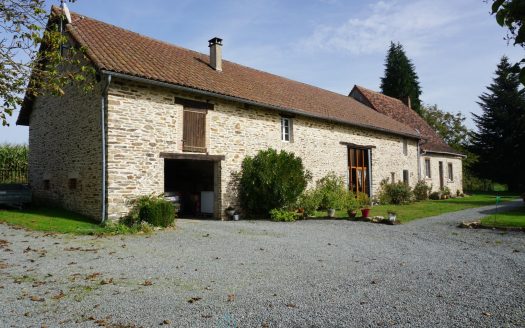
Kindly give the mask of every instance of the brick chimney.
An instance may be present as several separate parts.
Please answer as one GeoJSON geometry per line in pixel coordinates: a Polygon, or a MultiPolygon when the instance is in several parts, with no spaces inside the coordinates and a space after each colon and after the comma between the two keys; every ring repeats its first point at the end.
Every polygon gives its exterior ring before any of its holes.
{"type": "Polygon", "coordinates": [[[219,37],[215,37],[208,41],[209,42],[210,54],[210,66],[217,71],[222,71],[222,39],[218,38],[219,37]]]}

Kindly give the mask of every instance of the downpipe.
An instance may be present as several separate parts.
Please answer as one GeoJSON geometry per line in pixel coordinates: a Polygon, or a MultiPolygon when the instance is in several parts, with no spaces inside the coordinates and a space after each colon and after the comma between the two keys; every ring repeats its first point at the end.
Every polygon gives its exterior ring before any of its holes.
{"type": "Polygon", "coordinates": [[[107,98],[109,88],[111,81],[112,75],[106,73],[107,79],[106,84],[103,90],[101,97],[101,136],[102,158],[101,165],[102,165],[101,198],[101,223],[105,223],[106,219],[106,138],[105,117],[107,98]]]}

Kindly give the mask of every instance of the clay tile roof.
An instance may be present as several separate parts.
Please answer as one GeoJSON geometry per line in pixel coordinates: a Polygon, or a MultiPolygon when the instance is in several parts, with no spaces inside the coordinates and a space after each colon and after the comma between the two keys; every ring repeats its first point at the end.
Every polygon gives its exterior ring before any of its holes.
{"type": "Polygon", "coordinates": [[[421,116],[398,99],[390,97],[378,92],[373,91],[363,87],[355,85],[351,93],[352,95],[355,89],[360,92],[365,98],[365,103],[373,108],[377,111],[401,122],[415,129],[421,133],[421,137],[427,141],[420,146],[424,150],[429,152],[448,153],[462,155],[445,143],[441,137],[437,133],[421,116]]]}
{"type": "MultiPolygon", "coordinates": [[[[216,71],[208,65],[210,56],[147,37],[76,13],[72,13],[72,23],[66,26],[75,41],[87,48],[87,54],[97,69],[128,75],[228,96],[243,101],[248,101],[265,106],[287,110],[306,115],[336,121],[355,126],[418,138],[419,134],[411,128],[373,110],[350,97],[230,62],[223,59],[222,72],[216,71]]],[[[28,124],[29,109],[23,106],[17,124],[28,124]]],[[[53,12],[60,13],[60,8],[52,7],[53,12]]]]}

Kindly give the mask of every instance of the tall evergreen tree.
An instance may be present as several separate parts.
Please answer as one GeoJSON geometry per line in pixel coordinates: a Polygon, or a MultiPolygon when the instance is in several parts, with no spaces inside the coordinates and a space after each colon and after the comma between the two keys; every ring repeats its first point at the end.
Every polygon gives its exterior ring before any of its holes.
{"type": "Polygon", "coordinates": [[[411,103],[411,107],[417,112],[419,112],[421,107],[421,103],[419,98],[422,92],[419,84],[418,77],[415,71],[415,67],[405,54],[403,47],[400,43],[391,42],[387,55],[385,65],[385,70],[384,77],[381,78],[381,89],[383,94],[399,99],[406,103],[409,96],[410,97],[411,103]]]}
{"type": "Polygon", "coordinates": [[[507,184],[511,190],[519,191],[525,187],[525,92],[520,86],[519,73],[504,55],[498,65],[492,85],[486,87],[488,91],[482,94],[478,103],[483,111],[481,115],[472,114],[478,130],[472,134],[472,150],[479,158],[474,168],[479,176],[507,184]]]}

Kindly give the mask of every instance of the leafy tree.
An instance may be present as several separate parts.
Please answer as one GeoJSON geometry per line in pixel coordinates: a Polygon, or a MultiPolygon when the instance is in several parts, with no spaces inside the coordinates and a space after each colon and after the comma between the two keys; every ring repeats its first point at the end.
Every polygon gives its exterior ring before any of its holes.
{"type": "Polygon", "coordinates": [[[381,89],[383,94],[399,99],[406,103],[409,96],[411,101],[411,106],[416,112],[420,112],[421,103],[419,98],[422,92],[421,91],[417,75],[415,71],[415,67],[405,54],[403,47],[400,43],[395,43],[391,42],[386,59],[384,77],[381,78],[381,89]]]}
{"type": "MultiPolygon", "coordinates": [[[[509,41],[513,40],[513,44],[525,47],[525,28],[523,24],[525,20],[525,1],[521,0],[493,0],[492,8],[492,12],[496,17],[497,22],[500,26],[509,28],[509,33],[507,36],[507,40],[509,41]]],[[[520,63],[515,66],[517,70],[521,70],[519,77],[522,84],[525,84],[525,67],[521,67],[525,62],[524,58],[520,63]]]]}
{"type": "Polygon", "coordinates": [[[437,105],[427,106],[423,105],[420,110],[420,114],[425,121],[441,136],[446,143],[456,150],[463,151],[469,139],[469,131],[464,123],[466,119],[464,115],[459,112],[455,113],[455,114],[439,109],[437,105]]]}
{"type": "MultiPolygon", "coordinates": [[[[66,24],[64,15],[51,15],[49,20],[45,8],[45,0],[2,0],[0,4],[0,99],[2,103],[0,110],[0,120],[3,125],[7,125],[7,117],[11,115],[16,107],[22,104],[24,93],[29,97],[35,97],[43,94],[64,95],[63,87],[72,82],[80,82],[83,89],[91,90],[95,70],[89,65],[84,49],[68,45],[68,38],[64,32],[66,24]]],[[[76,0],[67,0],[71,3],[76,0]]]]}
{"type": "Polygon", "coordinates": [[[479,176],[508,184],[510,190],[518,190],[525,186],[525,152],[525,96],[523,88],[521,88],[518,74],[506,56],[502,58],[495,73],[495,77],[492,84],[487,87],[488,92],[482,94],[478,103],[483,111],[481,115],[473,114],[475,124],[477,125],[478,131],[472,134],[472,151],[480,158],[474,167],[479,176]]]}

